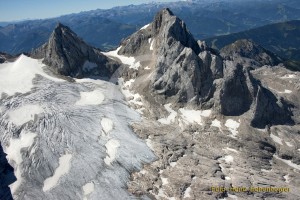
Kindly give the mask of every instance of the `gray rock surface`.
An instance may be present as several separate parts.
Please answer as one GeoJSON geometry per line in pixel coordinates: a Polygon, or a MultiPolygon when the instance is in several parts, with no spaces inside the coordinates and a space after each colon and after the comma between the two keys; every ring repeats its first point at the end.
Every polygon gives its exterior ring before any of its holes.
{"type": "Polygon", "coordinates": [[[32,57],[42,59],[45,64],[52,67],[53,70],[58,73],[63,75],[75,77],[83,77],[89,75],[95,75],[104,77],[108,77],[119,67],[118,63],[105,57],[99,50],[88,45],[83,41],[71,30],[66,26],[59,23],[51,35],[48,42],[36,50],[34,50],[31,54],[32,57]]]}
{"type": "Polygon", "coordinates": [[[253,67],[251,68],[260,67],[266,65],[273,66],[277,65],[282,62],[283,62],[281,58],[280,58],[271,52],[265,49],[259,45],[253,42],[252,40],[242,39],[243,40],[238,40],[231,44],[224,47],[220,50],[222,57],[223,57],[228,60],[232,60],[239,61],[239,63],[244,65],[245,66],[253,67]]]}
{"type": "MultiPolygon", "coordinates": [[[[0,96],[0,140],[11,159],[9,163],[15,168],[15,174],[20,178],[12,193],[16,199],[100,199],[183,199],[187,200],[210,199],[300,199],[300,174],[300,125],[300,74],[289,71],[282,66],[261,66],[272,62],[248,43],[245,54],[235,47],[229,47],[223,57],[200,41],[195,41],[181,20],[175,17],[169,9],[164,9],[155,16],[154,21],[123,41],[117,52],[104,53],[111,58],[103,57],[100,52],[96,54],[105,58],[102,66],[107,66],[106,59],[121,67],[115,73],[108,71],[102,74],[111,76],[114,80],[120,78],[118,84],[92,79],[52,79],[37,74],[32,81],[33,86],[30,92],[0,96]],[[212,187],[290,187],[289,193],[261,192],[212,191],[212,187]],[[48,186],[48,179],[55,176],[65,155],[71,156],[69,170],[48,186]],[[39,111],[24,117],[26,120],[20,123],[19,115],[39,111]],[[11,151],[10,144],[17,144],[17,153],[11,151]],[[24,147],[20,146],[20,140],[27,141],[24,147]],[[29,142],[29,138],[33,133],[35,138],[29,142]],[[94,190],[90,193],[91,185],[94,190]]],[[[83,53],[97,50],[86,46],[66,27],[59,25],[49,42],[31,55],[38,58],[45,56],[57,72],[74,76],[97,75],[98,70],[83,74],[82,68],[72,62],[85,62],[87,54],[83,53]],[[72,47],[79,57],[68,55],[68,47],[72,47]]]]}

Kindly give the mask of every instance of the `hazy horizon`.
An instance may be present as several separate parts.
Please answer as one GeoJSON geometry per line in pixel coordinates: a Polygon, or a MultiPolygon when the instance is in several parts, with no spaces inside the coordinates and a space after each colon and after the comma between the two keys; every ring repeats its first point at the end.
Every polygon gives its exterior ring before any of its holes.
{"type": "Polygon", "coordinates": [[[88,0],[84,1],[76,0],[72,1],[66,0],[56,0],[48,1],[32,0],[26,1],[22,0],[6,1],[2,0],[2,4],[0,8],[0,12],[1,14],[0,18],[0,22],[21,21],[31,19],[40,19],[51,18],[69,14],[76,13],[98,9],[107,9],[118,6],[124,6],[132,4],[138,5],[139,4],[155,2],[171,2],[177,0],[136,0],[132,1],[126,0],[106,1],[88,0]],[[72,4],[70,7],[70,3],[72,4]]]}

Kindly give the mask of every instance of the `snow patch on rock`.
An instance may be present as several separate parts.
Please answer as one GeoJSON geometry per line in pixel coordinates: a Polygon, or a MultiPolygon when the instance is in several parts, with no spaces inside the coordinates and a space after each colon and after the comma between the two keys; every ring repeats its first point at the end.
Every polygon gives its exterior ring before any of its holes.
{"type": "Polygon", "coordinates": [[[124,64],[129,65],[129,68],[138,69],[141,65],[139,61],[137,62],[135,58],[133,57],[128,57],[123,55],[119,55],[118,52],[121,48],[123,46],[121,46],[116,49],[116,50],[108,52],[103,52],[101,53],[109,57],[117,58],[124,64]]]}
{"type": "Polygon", "coordinates": [[[184,198],[190,198],[191,196],[190,197],[191,187],[189,187],[185,190],[184,195],[183,199],[184,198]]]}
{"type": "Polygon", "coordinates": [[[151,25],[149,24],[151,23],[147,24],[140,29],[141,30],[143,30],[149,27],[151,25]]]}
{"type": "Polygon", "coordinates": [[[274,142],[279,143],[277,144],[283,145],[282,140],[282,139],[277,136],[275,136],[275,135],[271,133],[270,136],[274,142]]]}
{"type": "Polygon", "coordinates": [[[209,117],[211,113],[211,110],[202,110],[204,111],[198,110],[191,110],[183,108],[179,109],[180,113],[181,111],[181,116],[186,124],[192,123],[196,123],[200,125],[203,125],[202,121],[202,117],[209,117]]]}
{"type": "Polygon", "coordinates": [[[154,45],[155,39],[152,39],[150,46],[150,50],[153,51],[154,49],[154,45]]]}
{"type": "Polygon", "coordinates": [[[158,119],[158,123],[159,122],[163,124],[170,124],[174,122],[175,122],[175,118],[177,117],[177,112],[172,109],[171,106],[172,104],[169,103],[169,104],[164,105],[165,109],[170,113],[168,117],[164,118],[158,119]]]}
{"type": "Polygon", "coordinates": [[[221,122],[219,120],[215,119],[214,119],[211,124],[211,126],[221,128],[221,122]]]}
{"type": "Polygon", "coordinates": [[[233,137],[236,137],[238,133],[237,129],[239,128],[240,124],[240,123],[232,119],[228,119],[225,124],[225,125],[229,130],[232,134],[233,137]]]}

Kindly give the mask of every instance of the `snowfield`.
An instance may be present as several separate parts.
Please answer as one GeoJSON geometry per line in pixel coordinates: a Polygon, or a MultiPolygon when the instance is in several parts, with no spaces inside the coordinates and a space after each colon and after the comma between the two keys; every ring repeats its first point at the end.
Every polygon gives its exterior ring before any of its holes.
{"type": "Polygon", "coordinates": [[[0,64],[0,94],[5,93],[11,96],[17,93],[25,93],[30,91],[34,86],[32,82],[36,75],[40,75],[52,81],[61,82],[65,80],[60,79],[50,76],[44,72],[42,68],[44,67],[40,60],[33,59],[22,54],[15,62],[11,63],[6,63],[0,64]]]}
{"type": "Polygon", "coordinates": [[[38,60],[32,59],[22,55],[15,62],[0,64],[0,93],[5,93],[13,97],[2,94],[0,120],[0,141],[10,163],[14,168],[17,181],[10,186],[15,200],[48,199],[54,200],[65,199],[99,199],[100,195],[104,199],[133,199],[126,189],[126,183],[129,179],[129,172],[142,169],[143,164],[154,161],[155,156],[144,140],[138,138],[130,127],[131,123],[141,121],[140,115],[134,110],[129,107],[119,86],[109,82],[90,78],[80,79],[75,79],[75,82],[69,82],[49,75],[43,71],[44,65],[38,60]],[[14,95],[18,92],[23,95],[14,95]]]}

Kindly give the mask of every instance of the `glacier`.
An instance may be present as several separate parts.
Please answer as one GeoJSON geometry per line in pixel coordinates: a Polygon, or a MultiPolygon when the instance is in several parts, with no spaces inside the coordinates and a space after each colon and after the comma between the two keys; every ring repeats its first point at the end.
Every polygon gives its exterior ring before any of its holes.
{"type": "Polygon", "coordinates": [[[1,97],[0,124],[0,140],[9,162],[14,167],[17,181],[10,185],[14,199],[30,200],[35,199],[99,199],[99,195],[103,199],[134,199],[135,197],[126,190],[126,185],[132,172],[139,170],[147,163],[153,162],[157,158],[143,140],[137,137],[131,128],[131,123],[140,121],[140,115],[127,104],[119,86],[108,81],[92,78],[65,80],[44,69],[48,68],[38,60],[22,55],[15,62],[0,64],[0,91],[1,97]]]}

